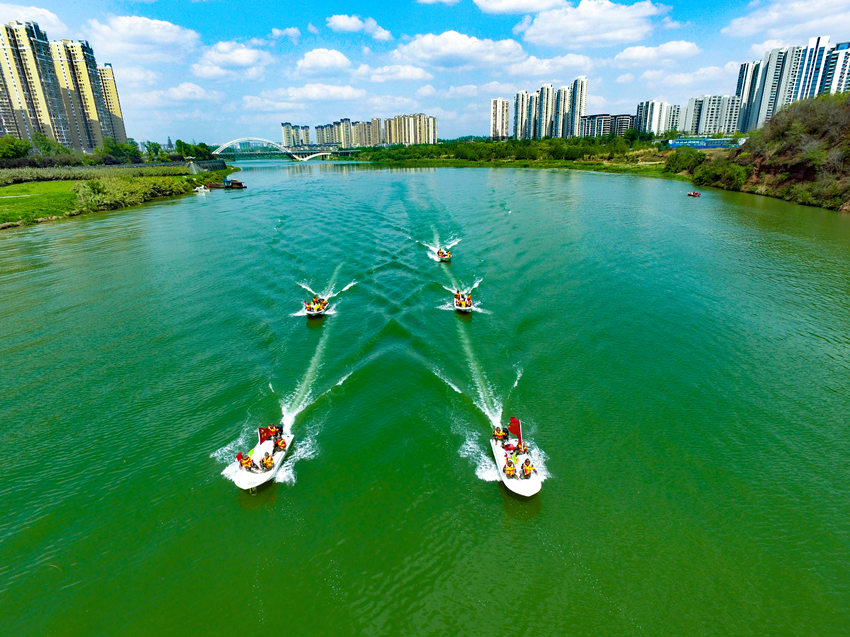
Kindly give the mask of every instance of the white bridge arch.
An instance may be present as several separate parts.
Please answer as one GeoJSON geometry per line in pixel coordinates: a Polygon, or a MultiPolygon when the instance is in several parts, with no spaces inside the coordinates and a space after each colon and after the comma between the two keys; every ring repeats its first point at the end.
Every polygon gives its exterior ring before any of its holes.
{"type": "Polygon", "coordinates": [[[305,161],[322,156],[331,156],[333,153],[326,151],[313,153],[305,156],[298,155],[296,152],[282,145],[267,139],[255,137],[245,137],[232,140],[220,146],[211,153],[218,156],[224,150],[243,142],[260,142],[274,147],[298,161],[305,161]]]}

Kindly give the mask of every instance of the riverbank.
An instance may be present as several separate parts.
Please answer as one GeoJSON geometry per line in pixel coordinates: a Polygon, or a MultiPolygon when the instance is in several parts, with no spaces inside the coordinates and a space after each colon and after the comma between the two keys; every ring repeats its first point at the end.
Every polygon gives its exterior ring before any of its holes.
{"type": "Polygon", "coordinates": [[[219,183],[238,168],[230,167],[226,170],[207,172],[192,175],[186,167],[140,167],[132,169],[111,168],[76,170],[68,169],[13,169],[0,171],[0,183],[9,184],[0,187],[0,230],[28,225],[91,213],[120,209],[167,197],[180,196],[191,193],[194,187],[209,183],[219,183]]]}

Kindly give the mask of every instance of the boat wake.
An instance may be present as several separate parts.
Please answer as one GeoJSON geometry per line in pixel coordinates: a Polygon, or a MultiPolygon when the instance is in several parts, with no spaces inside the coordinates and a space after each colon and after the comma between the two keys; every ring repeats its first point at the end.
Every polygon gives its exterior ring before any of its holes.
{"type": "Polygon", "coordinates": [[[433,244],[423,241],[419,241],[417,242],[428,249],[427,255],[432,260],[436,262],[440,262],[440,259],[437,254],[439,249],[449,250],[454,246],[458,244],[461,240],[461,238],[451,237],[447,243],[442,243],[438,233],[434,230],[433,244]]]}

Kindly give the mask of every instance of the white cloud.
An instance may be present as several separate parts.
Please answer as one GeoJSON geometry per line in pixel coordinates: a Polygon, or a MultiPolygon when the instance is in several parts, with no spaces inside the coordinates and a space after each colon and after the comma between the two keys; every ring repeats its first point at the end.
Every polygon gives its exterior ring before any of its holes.
{"type": "Polygon", "coordinates": [[[614,57],[614,62],[619,65],[626,66],[637,66],[649,63],[663,63],[678,62],[683,58],[695,56],[701,52],[700,48],[693,42],[680,40],[672,41],[653,47],[643,46],[633,46],[625,49],[614,57]]]}
{"type": "Polygon", "coordinates": [[[519,14],[536,13],[557,7],[563,7],[565,4],[564,0],[474,0],[474,2],[483,13],[498,14],[519,14]]]}
{"type": "Polygon", "coordinates": [[[652,19],[665,13],[668,7],[645,0],[629,5],[615,3],[608,0],[581,0],[576,7],[568,6],[538,13],[524,31],[524,39],[532,43],[568,48],[578,48],[592,46],[608,46],[641,40],[653,30],[652,19]]]}
{"type": "Polygon", "coordinates": [[[271,38],[278,38],[285,37],[290,39],[293,43],[297,42],[301,35],[300,29],[296,27],[288,27],[283,29],[273,28],[271,32],[271,38]]]}
{"type": "Polygon", "coordinates": [[[49,38],[53,39],[66,36],[68,30],[66,26],[58,17],[55,13],[46,9],[32,6],[25,6],[2,3],[0,3],[0,23],[5,24],[16,20],[21,22],[30,21],[36,22],[42,30],[46,32],[49,38]]]}
{"type": "Polygon", "coordinates": [[[310,33],[314,34],[318,34],[319,33],[319,29],[311,23],[308,23],[308,25],[307,29],[310,33]]]}
{"type": "Polygon", "coordinates": [[[662,29],[677,29],[684,28],[691,25],[688,21],[684,23],[673,20],[669,16],[665,16],[662,20],[660,24],[662,29]]]}
{"type": "Polygon", "coordinates": [[[219,101],[224,98],[224,94],[218,91],[207,90],[195,83],[185,82],[177,86],[161,90],[146,91],[127,95],[127,101],[132,103],[134,107],[156,107],[202,101],[219,101]]]}
{"type": "Polygon", "coordinates": [[[371,70],[370,76],[370,80],[374,82],[383,82],[403,80],[425,80],[432,79],[433,75],[422,68],[411,65],[391,65],[381,67],[371,70]]]}
{"type": "Polygon", "coordinates": [[[770,39],[760,43],[756,43],[750,46],[750,53],[757,58],[763,58],[765,53],[769,50],[777,48],[783,48],[790,45],[786,41],[779,39],[770,39]]]}
{"type": "Polygon", "coordinates": [[[614,81],[619,84],[623,84],[630,83],[634,81],[634,75],[630,73],[626,73],[617,77],[614,81]]]}
{"type": "Polygon", "coordinates": [[[445,92],[446,97],[450,98],[462,96],[463,97],[473,97],[479,94],[478,86],[474,85],[463,85],[461,86],[450,86],[445,92]]]}
{"type": "Polygon", "coordinates": [[[437,94],[436,89],[432,85],[429,84],[421,86],[416,92],[417,97],[431,97],[437,94]]]}
{"type": "Polygon", "coordinates": [[[144,85],[149,86],[158,82],[160,78],[160,74],[154,71],[140,67],[128,66],[122,65],[114,69],[116,80],[119,86],[126,84],[133,86],[137,86],[144,85]]]}
{"type": "Polygon", "coordinates": [[[317,48],[306,53],[296,64],[296,70],[305,73],[317,73],[336,70],[345,69],[350,66],[350,60],[342,53],[336,49],[317,48]]]}
{"type": "Polygon", "coordinates": [[[509,74],[520,76],[524,75],[537,77],[544,76],[553,77],[567,69],[589,70],[593,65],[593,61],[587,56],[576,54],[569,54],[552,58],[543,59],[532,56],[523,61],[508,65],[507,70],[509,74]]]}
{"type": "Polygon", "coordinates": [[[266,65],[272,61],[272,57],[265,51],[249,47],[241,43],[230,41],[219,42],[206,49],[198,62],[192,65],[192,71],[196,76],[209,79],[220,78],[235,78],[239,77],[254,78],[260,77],[266,65]]]}
{"type": "Polygon", "coordinates": [[[363,32],[371,36],[374,40],[384,41],[391,40],[392,36],[389,31],[379,26],[373,18],[362,19],[358,16],[354,15],[333,15],[326,19],[327,26],[333,31],[338,32],[363,32]]]}
{"type": "Polygon", "coordinates": [[[112,16],[104,24],[95,19],[87,22],[88,38],[100,61],[125,60],[130,63],[151,62],[174,62],[198,46],[201,36],[196,32],[166,21],[157,20],[136,16],[112,16]]]}
{"type": "MultiPolygon", "coordinates": [[[[668,70],[647,70],[640,77],[641,81],[653,86],[678,87],[687,87],[694,86],[705,94],[711,90],[710,86],[724,86],[728,85],[734,88],[734,83],[729,81],[737,77],[740,65],[736,62],[729,62],[723,66],[715,66],[701,67],[695,71],[672,73],[668,70]]],[[[728,88],[723,92],[729,94],[728,88]]]]}
{"type": "Polygon", "coordinates": [[[399,114],[399,111],[409,111],[415,109],[417,105],[416,101],[408,97],[403,96],[383,95],[376,95],[371,97],[367,100],[368,112],[376,116],[391,117],[399,114]]]}
{"type": "Polygon", "coordinates": [[[770,0],[751,7],[746,15],[734,19],[720,31],[725,35],[736,37],[750,37],[762,34],[768,38],[805,41],[810,37],[823,34],[837,34],[850,32],[850,0],[770,0]]]}
{"type": "Polygon", "coordinates": [[[243,96],[243,105],[254,110],[284,110],[293,108],[304,102],[361,100],[367,97],[366,91],[347,85],[333,85],[318,83],[312,83],[297,87],[287,87],[261,92],[259,96],[243,96]]]}
{"type": "Polygon", "coordinates": [[[431,64],[444,68],[453,67],[457,68],[503,64],[521,60],[527,56],[519,43],[511,39],[497,41],[469,36],[450,30],[439,35],[433,34],[416,35],[409,43],[399,46],[392,54],[397,61],[409,61],[422,64],[431,64]]]}

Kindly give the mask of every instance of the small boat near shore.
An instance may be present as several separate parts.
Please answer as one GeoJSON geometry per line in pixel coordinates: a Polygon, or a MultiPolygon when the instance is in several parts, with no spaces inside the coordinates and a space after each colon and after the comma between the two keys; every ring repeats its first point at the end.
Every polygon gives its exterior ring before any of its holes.
{"type": "Polygon", "coordinates": [[[237,458],[226,470],[236,485],[243,490],[253,490],[273,479],[283,462],[291,446],[294,436],[290,434],[282,434],[277,437],[269,434],[270,428],[262,427],[258,429],[258,443],[246,454],[238,453],[237,458]],[[263,467],[262,460],[267,452],[272,459],[272,465],[268,468],[263,467]],[[278,438],[286,444],[280,449],[281,443],[277,442],[278,438]],[[246,458],[252,462],[243,464],[246,458]]]}
{"type": "Polygon", "coordinates": [[[221,184],[213,183],[207,184],[208,189],[224,189],[228,190],[235,189],[245,189],[246,187],[243,183],[237,180],[224,179],[221,184]]]}
{"type": "Polygon", "coordinates": [[[194,188],[193,191],[197,193],[203,193],[211,191],[209,190],[211,189],[207,186],[205,185],[201,185],[194,188]]]}
{"type": "Polygon", "coordinates": [[[701,193],[697,191],[692,191],[687,193],[687,196],[692,197],[700,197],[701,195],[701,193]]]}
{"type": "Polygon", "coordinates": [[[541,491],[542,481],[536,469],[532,465],[528,475],[522,468],[526,461],[531,465],[531,460],[526,446],[524,451],[520,452],[523,446],[521,431],[521,424],[518,419],[512,418],[507,431],[517,434],[517,438],[512,438],[506,432],[502,431],[503,436],[500,440],[494,436],[502,429],[494,430],[494,435],[490,440],[491,447],[501,481],[511,492],[524,497],[530,497],[541,491]],[[510,460],[513,470],[506,470],[510,460]]]}

